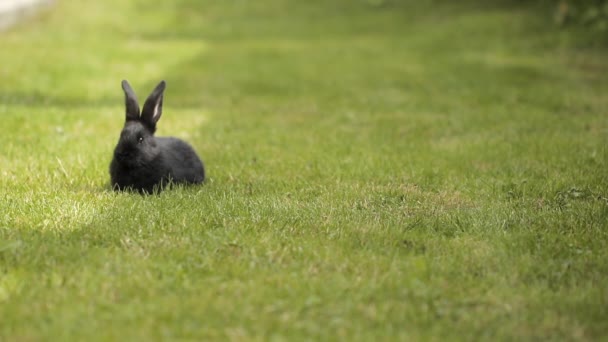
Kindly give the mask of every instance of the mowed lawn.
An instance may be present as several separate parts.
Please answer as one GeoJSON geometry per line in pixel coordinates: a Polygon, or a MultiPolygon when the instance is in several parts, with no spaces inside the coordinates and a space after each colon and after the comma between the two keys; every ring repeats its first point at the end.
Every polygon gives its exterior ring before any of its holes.
{"type": "Polygon", "coordinates": [[[596,47],[572,29],[557,29],[548,12],[516,1],[514,5],[467,1],[298,1],[294,0],[230,1],[179,0],[162,2],[109,0],[105,1],[57,1],[53,7],[0,35],[0,341],[66,340],[434,340],[600,340],[608,338],[608,49],[596,47]],[[158,133],[188,139],[207,165],[208,180],[203,186],[180,187],[152,196],[110,191],[108,166],[125,117],[120,81],[128,78],[141,101],[162,78],[168,82],[158,133]]]}

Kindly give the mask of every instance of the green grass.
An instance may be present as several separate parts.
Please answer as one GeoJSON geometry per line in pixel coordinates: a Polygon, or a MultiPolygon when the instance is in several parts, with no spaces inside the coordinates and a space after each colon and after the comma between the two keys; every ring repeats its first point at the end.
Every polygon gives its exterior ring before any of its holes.
{"type": "Polygon", "coordinates": [[[0,152],[0,340],[158,340],[163,339],[228,340],[600,340],[608,338],[608,50],[588,47],[577,32],[556,30],[536,9],[522,5],[400,1],[216,1],[182,0],[151,5],[144,0],[60,1],[49,11],[0,35],[0,117],[3,125],[0,152]],[[124,118],[120,79],[127,78],[143,98],[161,78],[168,83],[158,135],[174,135],[189,140],[205,161],[209,177],[204,187],[179,187],[154,196],[110,192],[108,167],[124,118]]]}

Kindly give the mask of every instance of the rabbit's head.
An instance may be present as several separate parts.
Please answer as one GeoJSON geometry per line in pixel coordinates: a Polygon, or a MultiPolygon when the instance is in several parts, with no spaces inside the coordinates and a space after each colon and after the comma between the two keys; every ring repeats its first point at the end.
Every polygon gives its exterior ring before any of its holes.
{"type": "Polygon", "coordinates": [[[125,94],[126,116],[126,121],[119,140],[114,152],[114,158],[121,164],[133,167],[142,166],[150,163],[159,155],[159,148],[154,137],[154,133],[156,129],[156,124],[160,118],[162,113],[163,94],[166,84],[164,80],[160,82],[146,100],[140,115],[140,108],[134,92],[127,81],[123,79],[122,86],[125,94]]]}

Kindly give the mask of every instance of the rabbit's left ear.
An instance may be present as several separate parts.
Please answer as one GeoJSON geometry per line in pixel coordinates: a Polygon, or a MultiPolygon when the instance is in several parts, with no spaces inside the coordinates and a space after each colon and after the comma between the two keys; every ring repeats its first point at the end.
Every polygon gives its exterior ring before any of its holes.
{"type": "Polygon", "coordinates": [[[140,115],[140,111],[138,102],[134,92],[129,84],[127,80],[123,80],[121,84],[125,95],[126,121],[135,120],[139,120],[140,115]]]}
{"type": "Polygon", "coordinates": [[[163,98],[163,94],[166,86],[166,83],[163,79],[156,87],[149,96],[145,102],[142,111],[141,116],[141,120],[149,126],[154,129],[156,124],[160,118],[162,113],[163,98]]]}

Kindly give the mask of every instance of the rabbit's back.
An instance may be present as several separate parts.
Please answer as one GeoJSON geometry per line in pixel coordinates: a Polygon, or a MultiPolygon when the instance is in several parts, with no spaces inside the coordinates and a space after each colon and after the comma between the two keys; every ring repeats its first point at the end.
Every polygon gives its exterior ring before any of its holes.
{"type": "Polygon", "coordinates": [[[184,141],[173,137],[157,137],[156,140],[161,151],[163,162],[169,170],[170,176],[175,183],[200,183],[204,181],[205,173],[203,164],[192,147],[184,141]]]}

